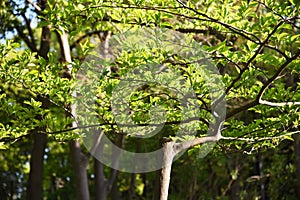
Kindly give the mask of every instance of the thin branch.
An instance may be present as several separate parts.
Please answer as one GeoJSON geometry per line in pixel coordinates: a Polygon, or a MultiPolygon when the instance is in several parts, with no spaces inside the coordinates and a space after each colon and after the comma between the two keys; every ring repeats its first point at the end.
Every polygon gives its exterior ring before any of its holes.
{"type": "Polygon", "coordinates": [[[224,59],[236,66],[239,70],[242,70],[240,65],[237,64],[237,63],[223,55],[224,54],[219,54],[222,56],[212,56],[212,59],[224,59]]]}
{"type": "Polygon", "coordinates": [[[287,16],[283,16],[280,14],[275,10],[270,7],[264,2],[262,2],[258,0],[253,0],[255,1],[262,5],[268,10],[269,10],[276,15],[282,19],[280,20],[282,20],[287,23],[291,25],[295,28],[298,28],[299,30],[300,27],[295,24],[296,23],[291,22],[291,20],[299,19],[299,17],[298,16],[294,16],[289,18],[287,16]]]}
{"type": "Polygon", "coordinates": [[[23,39],[26,44],[32,52],[38,52],[37,48],[34,45],[24,33],[22,28],[17,24],[15,24],[15,27],[17,31],[19,36],[23,39]]]}
{"type": "Polygon", "coordinates": [[[286,60],[272,77],[267,80],[260,90],[258,94],[256,99],[243,106],[240,107],[233,110],[226,115],[226,119],[227,119],[233,116],[238,113],[253,107],[259,104],[263,94],[264,94],[265,91],[269,86],[282,72],[286,67],[300,55],[300,49],[294,56],[286,60]]]}
{"type": "Polygon", "coordinates": [[[261,51],[262,49],[269,40],[272,35],[276,33],[277,29],[283,24],[283,21],[280,21],[276,26],[268,35],[266,39],[261,43],[259,47],[255,52],[254,54],[247,62],[244,69],[241,70],[237,78],[234,79],[230,85],[226,88],[226,92],[224,93],[228,94],[228,93],[241,78],[243,73],[248,70],[251,63],[257,56],[261,51]]]}
{"type": "Polygon", "coordinates": [[[22,12],[21,15],[25,21],[26,25],[31,41],[31,42],[35,49],[37,49],[36,43],[35,40],[31,26],[29,19],[27,18],[24,12],[22,12]]]}
{"type": "Polygon", "coordinates": [[[81,41],[88,37],[90,37],[94,35],[101,34],[99,33],[107,34],[108,31],[96,30],[95,31],[89,32],[85,34],[80,37],[74,42],[71,44],[70,48],[71,50],[77,46],[81,41]]]}
{"type": "Polygon", "coordinates": [[[125,9],[135,9],[151,11],[158,11],[163,12],[174,15],[181,17],[184,17],[188,19],[195,19],[199,20],[208,21],[208,20],[203,18],[195,17],[190,16],[178,13],[167,10],[165,9],[171,9],[176,10],[182,7],[159,7],[151,6],[153,7],[146,6],[142,7],[133,5],[119,5],[115,6],[107,5],[102,5],[100,6],[91,6],[91,8],[110,8],[114,9],[118,8],[125,9]]]}
{"type": "Polygon", "coordinates": [[[249,59],[246,65],[246,68],[248,68],[251,63],[257,56],[261,51],[262,49],[267,43],[271,37],[271,36],[275,34],[277,30],[283,23],[283,21],[280,21],[275,27],[268,35],[266,39],[261,43],[259,47],[255,52],[253,56],[249,59]]]}
{"type": "MultiPolygon", "coordinates": [[[[205,14],[200,12],[199,11],[187,6],[180,0],[175,0],[179,3],[185,8],[190,10],[196,13],[201,16],[208,18],[211,22],[214,22],[219,24],[230,30],[239,35],[245,38],[246,39],[250,40],[250,41],[260,45],[261,43],[260,38],[255,35],[251,33],[247,32],[243,30],[232,26],[228,24],[224,23],[205,14]],[[248,36],[249,35],[255,38],[256,40],[253,39],[248,36]]],[[[265,47],[272,49],[276,51],[286,58],[287,59],[288,57],[284,52],[280,50],[273,46],[266,44],[265,43],[265,47]]]]}
{"type": "Polygon", "coordinates": [[[223,26],[235,33],[242,36],[247,39],[253,41],[253,39],[248,36],[250,36],[254,38],[259,42],[261,43],[259,37],[258,37],[255,35],[246,31],[230,25],[220,21],[205,14],[200,12],[197,10],[193,8],[189,7],[184,3],[180,0],[176,0],[177,2],[183,6],[183,8],[185,8],[192,11],[197,14],[208,19],[209,21],[214,22],[223,26]]]}
{"type": "Polygon", "coordinates": [[[209,126],[209,122],[205,119],[197,117],[193,117],[185,120],[177,121],[173,121],[161,123],[150,124],[146,123],[140,124],[123,124],[106,122],[104,123],[91,124],[89,125],[78,126],[62,130],[50,132],[44,132],[42,133],[49,134],[57,134],[72,131],[80,129],[93,128],[93,127],[106,126],[110,126],[129,127],[137,127],[142,126],[159,127],[163,125],[177,125],[182,124],[189,123],[193,121],[200,121],[209,126]]]}
{"type": "MultiPolygon", "coordinates": [[[[191,19],[203,21],[208,21],[217,23],[227,28],[237,34],[243,36],[243,37],[256,43],[257,42],[261,43],[260,42],[259,38],[253,34],[245,31],[241,29],[234,27],[228,24],[224,23],[205,14],[198,11],[183,4],[180,4],[185,6],[182,7],[192,11],[201,16],[206,18],[204,18],[194,17],[166,10],[167,9],[172,9],[176,10],[179,8],[183,8],[181,7],[147,7],[149,6],[141,7],[132,5],[128,5],[124,6],[125,5],[111,6],[107,5],[95,6],[90,7],[93,8],[97,8],[101,7],[106,8],[116,8],[129,9],[133,9],[150,10],[163,12],[181,17],[188,18],[186,19],[191,19]],[[255,38],[258,41],[256,41],[247,35],[249,35],[255,38]]],[[[122,22],[117,20],[117,22],[121,23],[122,22]]]]}
{"type": "Polygon", "coordinates": [[[261,104],[271,106],[278,107],[287,106],[300,105],[300,102],[279,102],[279,103],[267,101],[265,100],[259,99],[259,104],[261,104]]]}
{"type": "Polygon", "coordinates": [[[286,67],[300,55],[300,50],[298,50],[298,52],[293,56],[285,61],[273,76],[266,81],[266,82],[262,87],[257,96],[256,102],[257,101],[258,103],[261,99],[265,91],[270,85],[282,72],[286,67]]]}
{"type": "Polygon", "coordinates": [[[18,78],[14,76],[9,73],[6,74],[13,79],[18,83],[19,83],[26,89],[36,95],[39,96],[44,99],[48,101],[59,108],[63,109],[70,117],[74,118],[74,117],[70,111],[63,106],[58,104],[58,103],[54,101],[48,97],[43,94],[39,93],[37,93],[37,92],[33,90],[29,87],[22,81],[18,79],[18,78]]]}
{"type": "Polygon", "coordinates": [[[215,136],[210,136],[202,137],[187,141],[179,143],[175,143],[173,149],[174,147],[174,151],[176,155],[177,154],[182,151],[190,148],[200,144],[211,142],[215,142],[222,138],[217,135],[213,135],[215,136]]]}
{"type": "Polygon", "coordinates": [[[37,12],[41,12],[42,10],[39,6],[30,0],[25,0],[34,7],[37,12]]]}
{"type": "MultiPolygon", "coordinates": [[[[220,24],[233,32],[247,39],[256,44],[261,44],[261,42],[258,37],[253,34],[252,34],[241,29],[239,29],[230,25],[219,21],[200,12],[201,16],[204,16],[209,19],[190,16],[166,10],[167,9],[172,9],[176,10],[179,8],[183,8],[181,7],[147,7],[149,6],[142,7],[131,5],[122,5],[114,6],[106,5],[102,5],[100,6],[93,6],[90,8],[110,8],[117,9],[115,8],[130,9],[136,9],[149,10],[168,13],[179,17],[183,17],[187,19],[203,21],[208,21],[220,24]],[[250,35],[256,39],[253,39],[247,35],[250,35]]],[[[208,33],[208,32],[215,36],[222,41],[226,38],[218,31],[211,27],[208,27],[208,30],[178,28],[174,30],[184,33],[208,33]]],[[[288,56],[282,51],[273,46],[266,44],[265,47],[273,50],[277,52],[286,58],[288,58],[288,56]]],[[[116,23],[125,23],[122,21],[114,19],[109,16],[105,16],[101,21],[104,21],[116,23]]],[[[138,23],[134,22],[125,22],[128,24],[132,24],[134,25],[138,23]]],[[[164,28],[173,29],[173,27],[167,26],[164,28]]],[[[142,26],[148,26],[145,24],[139,24],[142,26]]],[[[86,16],[82,15],[80,15],[84,17],[86,16]]],[[[157,24],[154,25],[158,26],[157,24]]]]}
{"type": "Polygon", "coordinates": [[[244,105],[233,110],[227,113],[229,114],[226,115],[226,119],[230,118],[239,113],[245,110],[249,110],[248,109],[253,107],[259,104],[257,103],[259,102],[257,102],[254,100],[244,105]]]}
{"type": "Polygon", "coordinates": [[[225,119],[218,119],[217,117],[216,122],[214,125],[213,135],[211,135],[194,139],[178,143],[174,143],[173,148],[175,155],[182,151],[200,144],[211,142],[216,142],[222,138],[221,130],[225,119]]]}
{"type": "Polygon", "coordinates": [[[224,140],[229,140],[242,141],[254,143],[252,142],[258,142],[270,140],[277,139],[283,139],[287,137],[288,136],[294,135],[295,134],[300,133],[300,131],[295,131],[293,132],[289,132],[285,134],[277,136],[264,137],[250,138],[245,138],[229,137],[222,137],[219,139],[224,140]]]}

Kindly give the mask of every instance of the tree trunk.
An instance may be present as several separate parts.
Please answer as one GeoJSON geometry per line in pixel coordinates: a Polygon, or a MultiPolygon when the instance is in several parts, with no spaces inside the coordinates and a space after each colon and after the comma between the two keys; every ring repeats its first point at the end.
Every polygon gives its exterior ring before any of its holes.
{"type": "Polygon", "coordinates": [[[297,176],[296,180],[297,180],[295,187],[296,192],[297,196],[297,199],[300,199],[300,134],[296,135],[295,138],[294,144],[295,150],[295,155],[296,153],[295,157],[296,173],[296,178],[297,176]]]}
{"type": "MultiPolygon", "coordinates": [[[[43,169],[44,151],[46,146],[47,140],[47,136],[44,134],[39,134],[38,131],[45,131],[45,127],[38,127],[33,131],[34,135],[34,142],[33,149],[31,154],[30,163],[30,169],[29,178],[27,184],[27,193],[26,198],[29,200],[42,200],[43,180],[43,169]]],[[[50,49],[50,38],[51,34],[50,29],[50,25],[42,27],[42,32],[41,36],[40,47],[38,54],[42,57],[47,60],[47,55],[50,49]]],[[[49,108],[49,103],[45,99],[40,96],[38,96],[36,100],[42,102],[42,108],[46,109],[49,108]]],[[[41,6],[41,11],[45,9],[48,0],[43,0],[40,2],[41,6]]],[[[42,120],[42,116],[38,116],[39,120],[42,120]]]]}
{"type": "Polygon", "coordinates": [[[27,185],[27,194],[26,199],[29,200],[40,200],[43,198],[42,193],[43,170],[44,150],[45,150],[47,139],[46,135],[42,134],[34,133],[34,144],[31,155],[30,162],[30,170],[29,177],[27,185]]]}
{"type": "Polygon", "coordinates": [[[266,200],[265,187],[264,177],[263,168],[263,163],[262,156],[260,151],[258,151],[257,158],[258,171],[260,179],[260,186],[261,196],[261,200],[266,200]]]}
{"type": "Polygon", "coordinates": [[[120,194],[118,189],[117,180],[118,179],[116,179],[113,184],[112,189],[111,199],[114,200],[121,200],[120,194]]]}
{"type": "MultiPolygon", "coordinates": [[[[106,200],[107,198],[107,180],[105,180],[103,168],[103,164],[100,162],[95,158],[94,159],[94,163],[95,181],[95,200],[106,200]]],[[[101,149],[96,149],[99,150],[101,149]]]]}
{"type": "MultiPolygon", "coordinates": [[[[87,158],[82,152],[79,141],[73,141],[70,141],[69,145],[71,156],[75,177],[76,190],[77,194],[77,199],[80,200],[89,200],[90,198],[88,180],[86,168],[87,166],[87,158]]],[[[60,44],[61,43],[64,60],[68,63],[72,62],[69,42],[68,39],[68,34],[61,28],[60,40],[60,44]]],[[[72,114],[74,118],[76,118],[75,107],[77,105],[71,105],[70,107],[70,111],[72,114]]],[[[66,73],[70,75],[68,78],[72,77],[71,76],[72,69],[72,65],[68,64],[67,67],[67,71],[66,73]]],[[[77,125],[75,121],[72,123],[72,127],[76,127],[77,125]]],[[[72,95],[75,99],[76,96],[75,91],[72,95]]]]}
{"type": "MultiPolygon", "coordinates": [[[[109,192],[111,192],[115,183],[117,179],[117,174],[118,174],[116,169],[111,169],[110,176],[109,178],[106,178],[104,174],[104,168],[102,163],[96,158],[94,158],[95,183],[95,200],[106,200],[109,192]]],[[[101,139],[104,133],[105,132],[101,131],[100,134],[95,133],[95,147],[93,151],[97,153],[98,152],[102,152],[103,150],[103,143],[101,143],[101,139]]],[[[115,149],[112,152],[111,158],[112,160],[113,166],[117,167],[119,165],[120,151],[115,149]]],[[[117,138],[116,145],[120,146],[118,147],[123,147],[124,137],[120,134],[117,138]]],[[[118,199],[118,195],[111,195],[118,199]]]]}
{"type": "Polygon", "coordinates": [[[133,173],[131,175],[130,187],[128,193],[128,199],[136,199],[135,196],[135,191],[136,185],[135,181],[136,179],[136,175],[137,174],[133,173]]]}
{"type": "Polygon", "coordinates": [[[156,172],[155,170],[155,180],[153,182],[154,187],[153,188],[154,191],[153,192],[152,200],[156,200],[160,198],[160,184],[161,170],[157,170],[156,172]]]}
{"type": "Polygon", "coordinates": [[[78,141],[70,141],[69,145],[71,154],[71,158],[74,171],[76,188],[77,198],[79,200],[89,200],[90,198],[88,184],[88,179],[86,170],[86,166],[87,164],[85,156],[82,154],[80,144],[78,141]]]}
{"type": "Polygon", "coordinates": [[[167,200],[168,198],[168,193],[170,180],[172,164],[173,159],[175,155],[174,148],[173,150],[174,144],[173,140],[168,142],[164,142],[163,145],[163,166],[161,172],[161,181],[160,200],[167,200]]]}

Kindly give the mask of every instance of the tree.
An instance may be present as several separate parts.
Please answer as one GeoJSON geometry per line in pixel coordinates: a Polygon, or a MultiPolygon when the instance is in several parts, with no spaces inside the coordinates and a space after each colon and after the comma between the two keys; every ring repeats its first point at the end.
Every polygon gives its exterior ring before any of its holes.
{"type": "MultiPolygon", "coordinates": [[[[111,191],[129,191],[128,196],[132,196],[138,180],[139,175],[131,176],[131,188],[124,189],[120,179],[129,180],[127,176],[116,171],[123,161],[118,150],[100,150],[107,147],[95,145],[94,137],[104,141],[104,136],[126,150],[136,152],[148,152],[162,147],[161,157],[167,165],[162,167],[160,199],[167,199],[172,162],[174,157],[181,152],[188,149],[188,155],[194,155],[203,152],[205,148],[211,149],[209,144],[216,143],[215,152],[221,148],[251,153],[259,152],[261,148],[278,146],[285,139],[295,140],[295,150],[299,150],[298,132],[299,124],[299,5],[294,1],[244,1],[240,2],[229,0],[224,2],[202,1],[116,1],[112,2],[92,1],[26,1],[22,2],[7,1],[2,3],[1,14],[2,27],[0,35],[4,38],[12,37],[1,45],[0,89],[1,113],[0,143],[2,148],[16,148],[11,143],[27,143],[28,138],[33,139],[27,193],[29,199],[41,199],[43,188],[43,164],[45,164],[45,150],[57,145],[58,141],[69,143],[74,172],[71,178],[76,180],[77,199],[89,199],[92,195],[100,199],[106,199],[111,191]],[[128,44],[131,49],[148,29],[150,35],[156,30],[163,31],[155,37],[156,41],[161,42],[172,35],[178,36],[180,45],[187,44],[191,47],[201,47],[217,67],[219,72],[209,71],[210,77],[206,77],[197,64],[208,65],[183,52],[190,52],[183,49],[181,54],[162,46],[152,46],[136,48],[134,52],[122,48],[117,56],[110,51],[120,35],[130,38],[129,33],[135,33],[128,44]],[[98,63],[92,63],[92,67],[99,64],[99,74],[84,73],[83,69],[89,69],[87,63],[89,53],[95,46],[100,49],[100,55],[109,58],[98,63]],[[173,87],[161,87],[162,83],[171,83],[173,80],[186,82],[176,88],[191,86],[194,95],[177,95],[173,87]],[[91,166],[90,153],[97,157],[115,157],[112,162],[113,169],[107,168],[95,158],[93,170],[91,166]],[[141,140],[128,135],[138,130],[142,136],[152,131],[151,127],[160,127],[164,124],[162,129],[155,136],[141,140]],[[99,154],[83,150],[78,140],[83,133],[89,133],[83,136],[91,139],[90,144],[99,154]],[[118,88],[124,77],[131,80],[128,86],[136,86],[135,91],[128,91],[118,88]],[[84,84],[93,85],[92,78],[96,78],[100,83],[87,94],[80,94],[85,88],[84,84]],[[96,183],[95,196],[90,194],[89,174],[93,174],[96,183]],[[157,79],[153,74],[164,73],[164,66],[175,71],[179,76],[171,76],[169,72],[157,79]],[[82,102],[80,95],[96,95],[97,100],[82,102]],[[145,85],[134,84],[137,74],[144,78],[145,85]],[[91,120],[86,118],[83,108],[88,109],[95,117],[91,120]],[[214,91],[216,82],[220,79],[225,88],[214,91]],[[144,72],[148,69],[152,73],[131,73],[138,67],[144,72]],[[126,99],[130,103],[129,110],[122,103],[126,104],[126,99]],[[222,109],[224,105],[226,97],[226,114],[222,109]],[[196,130],[195,135],[187,135],[192,130],[196,130]],[[139,67],[149,64],[151,69],[139,67]],[[79,89],[73,86],[83,83],[79,89]],[[184,111],[188,108],[196,112],[184,111]],[[151,120],[151,116],[155,116],[156,121],[151,120]],[[180,134],[182,124],[184,134],[180,134]],[[153,70],[154,66],[162,70],[153,70]],[[72,92],[77,89],[78,95],[72,92]],[[157,109],[149,109],[157,105],[157,109]],[[166,115],[166,120],[160,117],[166,115]]],[[[224,196],[230,187],[239,193],[237,178],[232,178],[231,184],[223,192],[224,196]]],[[[261,191],[258,195],[265,199],[265,182],[260,181],[261,191]]],[[[260,166],[265,158],[258,153],[255,159],[260,166]]],[[[238,165],[230,163],[237,169],[232,171],[233,177],[240,172],[238,165]]],[[[138,184],[151,188],[144,177],[138,184]]],[[[297,157],[296,172],[300,171],[299,158],[297,157]]],[[[117,195],[110,198],[118,199],[122,198],[117,195]]],[[[187,159],[184,155],[178,162],[187,159]]]]}

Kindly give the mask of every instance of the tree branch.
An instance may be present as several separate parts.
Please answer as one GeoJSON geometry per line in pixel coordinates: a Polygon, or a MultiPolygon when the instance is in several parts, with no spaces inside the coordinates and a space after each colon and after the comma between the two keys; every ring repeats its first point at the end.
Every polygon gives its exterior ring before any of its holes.
{"type": "Polygon", "coordinates": [[[266,39],[261,43],[259,47],[255,52],[254,54],[247,62],[244,69],[241,70],[237,78],[233,80],[231,84],[226,88],[226,92],[224,93],[228,94],[229,90],[233,88],[235,84],[239,81],[242,76],[243,73],[248,70],[251,63],[257,56],[261,51],[262,49],[269,40],[272,35],[276,33],[277,29],[283,24],[283,21],[280,21],[276,26],[268,35],[266,39]]]}
{"type": "Polygon", "coordinates": [[[26,25],[31,41],[31,43],[34,47],[34,49],[38,49],[37,48],[35,40],[32,29],[30,23],[29,19],[26,17],[25,13],[22,12],[21,15],[25,21],[26,25]]]}
{"type": "MultiPolygon", "coordinates": [[[[171,9],[176,10],[179,8],[183,8],[181,7],[151,7],[147,6],[143,7],[132,5],[120,5],[114,6],[106,5],[103,5],[99,6],[93,6],[90,8],[110,8],[115,9],[113,8],[132,9],[150,10],[154,11],[163,12],[188,19],[195,20],[204,21],[208,21],[220,24],[221,25],[235,33],[256,44],[261,44],[261,42],[257,36],[241,29],[239,29],[230,25],[219,21],[219,20],[215,19],[197,11],[197,10],[190,8],[186,6],[185,8],[190,10],[192,9],[193,12],[197,12],[200,16],[204,16],[206,18],[202,18],[191,16],[186,15],[166,10],[167,9],[171,9]],[[250,38],[252,37],[256,39],[250,38]],[[252,36],[250,37],[248,35],[252,36]]],[[[178,28],[173,30],[175,30],[184,33],[208,33],[208,32],[215,36],[222,41],[226,38],[218,31],[211,27],[208,27],[208,30],[178,28]]],[[[288,56],[282,51],[274,46],[269,45],[265,43],[265,47],[266,47],[273,50],[277,52],[286,58],[288,58],[288,56]]],[[[100,21],[104,21],[116,23],[125,23],[122,21],[114,19],[107,15],[100,21]]],[[[132,24],[134,25],[138,23],[134,22],[125,22],[128,24],[132,24]]],[[[145,24],[140,24],[140,26],[148,26],[145,24]]],[[[172,27],[166,26],[164,27],[167,28],[172,29],[172,27]]],[[[84,17],[86,16],[82,15],[80,15],[84,17]]],[[[158,26],[157,24],[154,25],[158,26]]]]}
{"type": "Polygon", "coordinates": [[[271,106],[278,107],[287,106],[300,105],[300,102],[279,102],[279,103],[267,101],[265,100],[261,100],[260,98],[259,103],[260,104],[271,106]]]}
{"type": "Polygon", "coordinates": [[[260,43],[261,43],[259,37],[258,37],[255,35],[246,31],[232,26],[228,24],[222,22],[203,13],[202,13],[195,9],[187,6],[187,5],[180,0],[176,0],[182,7],[192,11],[197,14],[208,19],[208,21],[214,22],[221,25],[235,33],[242,36],[247,39],[253,41],[253,39],[248,36],[250,36],[254,38],[260,43]]]}
{"type": "Polygon", "coordinates": [[[24,33],[22,28],[17,24],[15,24],[15,27],[19,35],[23,40],[31,51],[34,52],[38,52],[37,48],[34,45],[24,33]]]}
{"type": "MultiPolygon", "coordinates": [[[[209,122],[206,120],[202,118],[197,117],[193,117],[185,120],[179,121],[174,121],[162,123],[152,124],[145,123],[143,124],[126,124],[112,123],[108,122],[95,124],[86,125],[73,127],[71,128],[58,131],[48,132],[42,132],[45,134],[57,134],[72,131],[80,129],[93,128],[93,127],[108,126],[114,126],[125,127],[129,127],[148,126],[154,127],[158,126],[167,125],[177,125],[187,123],[189,123],[193,121],[200,121],[209,126],[209,122]]],[[[125,133],[124,133],[125,135],[127,134],[125,133]]]]}
{"type": "Polygon", "coordinates": [[[48,51],[49,53],[50,47],[50,38],[51,34],[50,29],[50,25],[47,25],[42,28],[42,33],[40,43],[40,48],[38,52],[40,56],[46,59],[46,60],[48,59],[47,56],[48,51]]]}
{"type": "Polygon", "coordinates": [[[92,35],[101,34],[99,33],[107,34],[108,31],[96,30],[95,31],[89,32],[85,34],[80,37],[74,42],[73,41],[73,45],[72,43],[70,47],[71,50],[77,46],[80,42],[86,38],[92,36],[92,35]]]}
{"type": "Polygon", "coordinates": [[[260,90],[258,94],[256,99],[243,106],[242,106],[231,111],[227,114],[226,119],[227,119],[233,116],[238,113],[248,109],[257,105],[261,102],[263,102],[263,104],[267,103],[261,100],[261,99],[267,87],[277,78],[288,65],[300,55],[300,49],[294,56],[286,60],[272,77],[267,80],[260,90]]]}
{"type": "Polygon", "coordinates": [[[25,0],[34,7],[37,12],[41,12],[42,10],[39,6],[30,0],[25,0]]]}
{"type": "Polygon", "coordinates": [[[298,50],[298,52],[296,54],[285,61],[272,77],[268,79],[264,85],[262,87],[257,96],[256,101],[259,103],[265,91],[270,85],[282,72],[286,67],[300,55],[300,50],[298,50]]]}
{"type": "Polygon", "coordinates": [[[174,147],[174,151],[176,155],[177,154],[182,151],[195,146],[201,144],[211,142],[215,142],[222,138],[217,135],[213,135],[215,136],[210,136],[202,137],[187,141],[179,143],[175,143],[173,149],[174,147]]]}
{"type": "Polygon", "coordinates": [[[231,140],[240,141],[251,142],[251,143],[255,142],[259,142],[268,140],[279,139],[283,139],[288,136],[290,136],[294,134],[300,133],[300,131],[295,131],[293,132],[289,132],[285,134],[278,136],[263,137],[251,138],[246,138],[230,137],[222,137],[219,139],[224,140],[231,140]]]}

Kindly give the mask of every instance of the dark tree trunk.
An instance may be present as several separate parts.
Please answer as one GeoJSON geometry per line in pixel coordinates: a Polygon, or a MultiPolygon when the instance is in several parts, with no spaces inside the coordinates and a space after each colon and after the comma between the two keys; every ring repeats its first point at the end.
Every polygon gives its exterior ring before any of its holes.
{"type": "Polygon", "coordinates": [[[130,186],[128,194],[128,199],[135,199],[135,190],[136,184],[135,182],[136,178],[136,174],[134,173],[132,173],[131,176],[130,186]]]}
{"type": "Polygon", "coordinates": [[[265,187],[264,177],[263,168],[263,162],[261,152],[259,151],[257,155],[257,160],[258,164],[257,162],[258,168],[258,172],[260,179],[260,186],[261,196],[261,200],[266,200],[265,187]]]}
{"type": "Polygon", "coordinates": [[[118,179],[116,179],[113,184],[112,189],[111,199],[114,200],[121,200],[120,194],[118,189],[117,180],[118,179]]]}
{"type": "Polygon", "coordinates": [[[30,170],[29,177],[27,185],[27,195],[26,199],[29,200],[41,200],[42,198],[42,192],[43,168],[44,152],[46,145],[47,139],[46,135],[42,134],[39,134],[35,133],[34,136],[34,144],[31,155],[30,162],[30,170]]]}
{"type": "Polygon", "coordinates": [[[103,169],[103,164],[100,162],[95,158],[94,159],[94,163],[95,181],[95,200],[106,200],[107,198],[107,181],[105,179],[103,169]]]}
{"type": "MultiPolygon", "coordinates": [[[[34,137],[34,142],[33,149],[31,154],[30,163],[30,169],[29,178],[27,184],[27,194],[26,198],[29,200],[42,200],[43,180],[43,169],[44,151],[46,146],[47,140],[47,135],[37,133],[40,131],[45,131],[45,127],[38,127],[33,131],[34,137]]],[[[42,28],[42,32],[40,44],[40,48],[38,54],[42,57],[47,60],[47,55],[50,49],[50,26],[48,25],[42,28]]],[[[37,99],[38,101],[42,102],[42,108],[46,109],[49,108],[49,102],[40,96],[38,96],[37,99]]],[[[46,6],[47,0],[42,0],[41,5],[42,11],[46,6]]],[[[43,120],[41,116],[38,116],[39,120],[43,120]]]]}
{"type": "Polygon", "coordinates": [[[160,184],[161,170],[159,170],[155,172],[155,180],[153,182],[154,187],[153,190],[154,190],[153,193],[152,200],[155,200],[159,199],[160,195],[160,184]]]}
{"type": "Polygon", "coordinates": [[[296,175],[297,179],[296,177],[297,182],[295,186],[296,193],[297,195],[297,199],[300,199],[300,134],[296,135],[295,138],[294,144],[295,150],[295,159],[296,171],[296,175]]]}

